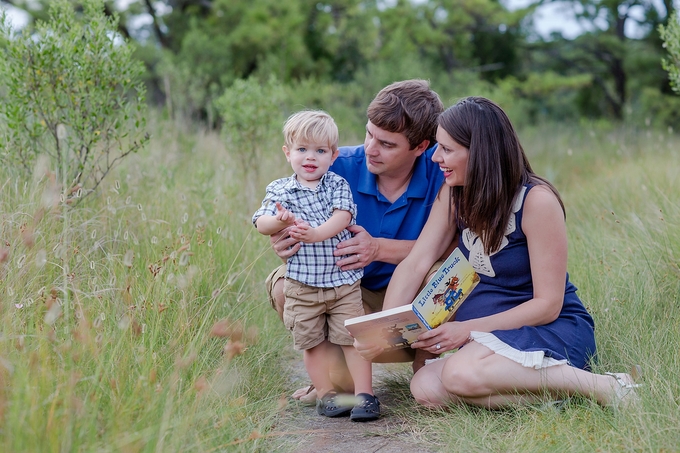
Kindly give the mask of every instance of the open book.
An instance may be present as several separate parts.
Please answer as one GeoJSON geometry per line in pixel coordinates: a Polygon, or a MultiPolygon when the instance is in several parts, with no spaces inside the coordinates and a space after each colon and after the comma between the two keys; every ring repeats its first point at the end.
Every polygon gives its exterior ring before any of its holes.
{"type": "Polygon", "coordinates": [[[409,346],[422,333],[437,327],[450,319],[479,281],[479,277],[461,251],[457,247],[440,267],[431,279],[410,304],[346,320],[345,326],[352,336],[363,343],[380,344],[386,349],[397,349],[409,346]]]}

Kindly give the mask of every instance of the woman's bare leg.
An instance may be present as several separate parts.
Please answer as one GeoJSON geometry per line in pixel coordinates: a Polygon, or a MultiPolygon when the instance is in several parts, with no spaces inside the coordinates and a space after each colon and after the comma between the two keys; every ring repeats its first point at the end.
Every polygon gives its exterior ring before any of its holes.
{"type": "Polygon", "coordinates": [[[429,406],[439,406],[460,402],[490,408],[496,408],[519,402],[533,402],[545,395],[560,397],[577,394],[595,399],[599,404],[606,405],[611,404],[616,397],[615,389],[618,385],[612,376],[596,374],[566,365],[551,366],[540,370],[525,367],[492,351],[479,343],[471,342],[459,351],[444,359],[423,367],[414,377],[411,386],[412,392],[418,401],[429,406]]]}

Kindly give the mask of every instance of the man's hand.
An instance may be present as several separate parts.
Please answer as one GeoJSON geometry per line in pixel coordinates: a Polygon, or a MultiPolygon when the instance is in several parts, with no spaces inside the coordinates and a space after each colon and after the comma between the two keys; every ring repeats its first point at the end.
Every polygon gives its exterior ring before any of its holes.
{"type": "Polygon", "coordinates": [[[301,246],[299,241],[290,237],[289,231],[291,227],[288,227],[270,236],[270,242],[275,253],[285,262],[299,250],[301,246]]]}
{"type": "Polygon", "coordinates": [[[373,237],[362,227],[358,225],[353,225],[347,228],[354,236],[348,240],[340,242],[334,252],[334,256],[345,256],[339,260],[335,263],[344,271],[357,269],[365,267],[377,259],[379,249],[378,240],[373,237]]]}

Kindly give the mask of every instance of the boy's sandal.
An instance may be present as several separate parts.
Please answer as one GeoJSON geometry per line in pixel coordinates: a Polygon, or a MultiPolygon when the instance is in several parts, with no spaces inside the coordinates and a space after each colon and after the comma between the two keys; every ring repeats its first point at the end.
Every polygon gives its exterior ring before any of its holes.
{"type": "Polygon", "coordinates": [[[316,401],[317,414],[328,417],[337,417],[347,415],[352,411],[352,406],[342,405],[338,400],[338,395],[336,391],[332,390],[316,401]]]}
{"type": "Polygon", "coordinates": [[[350,420],[360,422],[377,420],[381,416],[380,407],[380,402],[376,396],[365,393],[361,393],[356,396],[362,400],[357,404],[354,407],[351,411],[350,420]]]}

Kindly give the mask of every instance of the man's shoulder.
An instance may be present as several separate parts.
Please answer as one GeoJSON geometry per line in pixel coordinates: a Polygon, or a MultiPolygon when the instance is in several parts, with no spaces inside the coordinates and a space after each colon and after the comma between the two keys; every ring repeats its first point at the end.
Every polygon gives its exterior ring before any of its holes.
{"type": "Polygon", "coordinates": [[[346,179],[356,176],[359,169],[365,167],[365,154],[363,145],[358,145],[354,146],[346,146],[340,147],[338,156],[330,168],[331,171],[346,179]]]}
{"type": "Polygon", "coordinates": [[[338,157],[336,161],[341,160],[350,161],[355,160],[359,160],[363,161],[365,157],[364,145],[345,146],[339,147],[339,153],[338,157]]]}

